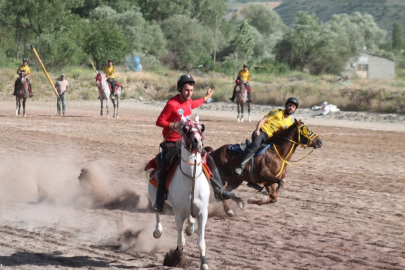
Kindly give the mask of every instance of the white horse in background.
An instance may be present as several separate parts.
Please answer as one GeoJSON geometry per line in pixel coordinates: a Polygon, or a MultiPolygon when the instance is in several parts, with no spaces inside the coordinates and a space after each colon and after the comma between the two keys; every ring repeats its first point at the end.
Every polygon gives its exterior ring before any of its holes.
{"type": "MultiPolygon", "coordinates": [[[[98,87],[99,91],[99,94],[101,105],[100,117],[103,117],[103,101],[106,100],[106,104],[107,118],[109,118],[109,114],[108,101],[110,98],[111,90],[106,78],[105,74],[102,72],[97,71],[96,79],[96,83],[98,87]]],[[[113,117],[119,118],[118,112],[120,96],[121,96],[121,87],[118,87],[113,99],[111,99],[114,107],[114,112],[113,117]]]]}
{"type": "MultiPolygon", "coordinates": [[[[187,219],[186,235],[191,235],[194,231],[195,222],[194,217],[198,219],[198,245],[200,253],[201,269],[208,269],[205,252],[206,250],[204,234],[208,215],[208,209],[210,190],[208,180],[203,172],[201,152],[203,149],[204,129],[204,125],[199,125],[199,120],[197,115],[194,121],[182,117],[182,124],[181,157],[181,161],[174,174],[169,186],[167,203],[173,208],[178,236],[176,252],[182,252],[185,242],[183,231],[184,221],[187,219]]],[[[160,238],[163,232],[159,213],[156,213],[156,225],[153,234],[154,238],[160,238]]],[[[156,201],[156,187],[149,182],[148,190],[149,196],[152,203],[156,201]]],[[[154,175],[157,177],[158,173],[154,175]]]]}

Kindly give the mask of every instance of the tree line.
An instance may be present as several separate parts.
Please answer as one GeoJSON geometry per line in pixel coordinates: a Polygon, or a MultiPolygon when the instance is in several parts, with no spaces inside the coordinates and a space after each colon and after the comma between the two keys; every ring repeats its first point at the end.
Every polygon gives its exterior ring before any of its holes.
{"type": "Polygon", "coordinates": [[[8,0],[0,0],[0,54],[13,59],[32,56],[30,45],[34,45],[49,68],[57,69],[69,66],[88,64],[89,57],[94,61],[98,69],[104,66],[108,59],[113,59],[116,64],[123,64],[136,55],[141,57],[143,68],[147,70],[159,65],[163,65],[169,68],[187,70],[203,66],[211,70],[219,66],[236,69],[246,62],[258,65],[269,63],[282,63],[291,69],[306,70],[314,74],[327,73],[340,73],[349,59],[358,55],[366,47],[368,51],[382,53],[392,58],[403,48],[401,25],[394,26],[392,44],[387,45],[385,38],[385,31],[379,28],[371,15],[358,13],[334,15],[327,23],[320,23],[316,15],[305,12],[298,12],[293,28],[287,28],[276,12],[260,4],[250,4],[228,21],[223,18],[227,11],[226,0],[122,0],[118,1],[96,0],[30,0],[19,2],[8,0]]]}

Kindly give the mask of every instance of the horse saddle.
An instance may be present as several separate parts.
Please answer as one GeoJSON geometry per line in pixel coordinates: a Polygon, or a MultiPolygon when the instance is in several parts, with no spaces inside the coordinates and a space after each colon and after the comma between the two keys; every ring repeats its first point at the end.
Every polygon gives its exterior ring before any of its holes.
{"type": "MultiPolygon", "coordinates": [[[[255,157],[259,156],[264,153],[267,149],[271,147],[272,144],[262,144],[258,150],[256,152],[253,158],[250,159],[249,164],[249,179],[250,179],[252,183],[248,183],[248,186],[260,192],[261,191],[263,190],[263,187],[255,183],[254,174],[253,172],[255,157]]],[[[246,148],[252,143],[247,138],[245,143],[238,144],[234,144],[228,147],[229,150],[245,155],[246,155],[246,148]]]]}
{"type": "MultiPolygon", "coordinates": [[[[145,171],[149,172],[149,182],[154,186],[157,188],[158,183],[159,179],[158,180],[159,171],[161,168],[161,158],[162,158],[160,154],[159,153],[156,157],[148,162],[144,169],[145,171]]],[[[178,166],[180,163],[180,159],[176,154],[171,160],[171,161],[167,168],[166,168],[169,172],[166,182],[166,187],[167,193],[169,190],[169,186],[172,178],[176,171],[178,166]]],[[[210,170],[207,165],[208,164],[203,163],[203,171],[208,181],[211,177],[210,174],[210,170]]]]}
{"type": "MultiPolygon", "coordinates": [[[[233,144],[228,147],[229,150],[245,155],[246,155],[246,149],[251,143],[247,138],[245,143],[237,144],[233,144]]],[[[254,156],[255,157],[259,156],[273,144],[262,144],[254,156]]]]}

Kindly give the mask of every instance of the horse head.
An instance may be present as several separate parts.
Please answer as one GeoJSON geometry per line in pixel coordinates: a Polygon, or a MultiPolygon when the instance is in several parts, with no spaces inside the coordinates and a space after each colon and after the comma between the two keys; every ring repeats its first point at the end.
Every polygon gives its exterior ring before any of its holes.
{"type": "Polygon", "coordinates": [[[300,120],[295,119],[294,124],[296,127],[297,131],[296,142],[300,145],[305,148],[308,147],[313,147],[314,149],[321,148],[322,146],[322,142],[318,134],[314,133],[311,129],[300,120]]]}
{"type": "Polygon", "coordinates": [[[99,88],[102,83],[103,79],[101,72],[97,71],[96,78],[95,76],[96,82],[96,84],[99,88]]]}
{"type": "Polygon", "coordinates": [[[184,145],[187,150],[191,152],[201,153],[203,149],[203,141],[205,138],[204,132],[205,128],[204,124],[199,125],[199,118],[197,114],[194,121],[185,117],[182,116],[182,137],[184,140],[184,145]]]}
{"type": "Polygon", "coordinates": [[[25,83],[26,79],[26,72],[25,71],[21,71],[19,75],[19,79],[21,83],[25,83]]]}

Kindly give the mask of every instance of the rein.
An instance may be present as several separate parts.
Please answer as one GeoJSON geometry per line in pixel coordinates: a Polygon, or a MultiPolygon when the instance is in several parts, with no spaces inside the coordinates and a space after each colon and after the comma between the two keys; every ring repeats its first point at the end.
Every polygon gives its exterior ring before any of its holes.
{"type": "Polygon", "coordinates": [[[294,150],[298,145],[305,149],[306,148],[308,148],[311,143],[318,135],[314,134],[308,137],[309,136],[303,135],[308,139],[308,143],[306,145],[301,142],[301,130],[298,126],[297,128],[298,132],[298,142],[296,142],[290,139],[285,137],[280,137],[283,139],[288,141],[292,143],[291,147],[285,158],[282,158],[275,144],[273,144],[273,147],[276,153],[282,162],[282,165],[280,170],[276,176],[277,177],[281,174],[284,169],[285,165],[287,164],[291,166],[296,166],[300,163],[299,162],[308,157],[314,150],[313,148],[308,154],[297,161],[288,161],[289,156],[290,157],[294,150]],[[291,163],[294,162],[295,164],[291,163]]]}

